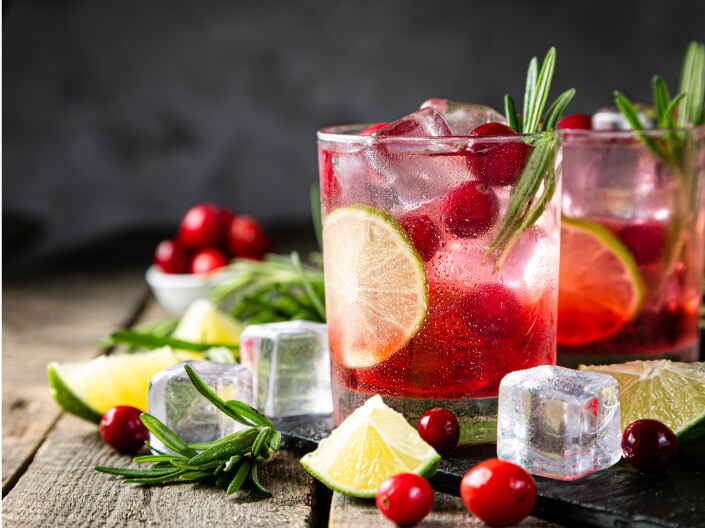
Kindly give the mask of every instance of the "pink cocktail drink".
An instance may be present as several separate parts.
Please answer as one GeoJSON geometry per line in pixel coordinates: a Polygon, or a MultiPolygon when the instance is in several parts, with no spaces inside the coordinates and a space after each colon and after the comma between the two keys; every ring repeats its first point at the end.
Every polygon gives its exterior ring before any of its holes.
{"type": "Polygon", "coordinates": [[[705,174],[705,126],[681,131],[651,130],[640,133],[648,140],[667,146],[676,136],[680,146],[672,160],[657,156],[634,131],[568,131],[563,138],[563,165],[564,171],[563,204],[564,226],[559,304],[558,345],[559,363],[573,366],[579,363],[606,363],[639,359],[669,358],[680,361],[697,361],[699,349],[699,315],[702,292],[704,217],[702,202],[702,185],[705,174]],[[591,263],[592,287],[576,270],[580,262],[587,262],[601,251],[614,253],[612,267],[591,263]],[[591,235],[596,243],[589,255],[582,240],[591,235]]]}
{"type": "MultiPolygon", "coordinates": [[[[332,358],[334,420],[337,424],[372,394],[381,394],[386,402],[404,413],[412,423],[429,408],[441,406],[455,413],[461,424],[461,444],[494,441],[497,391],[502,376],[511,371],[555,362],[560,219],[560,179],[557,167],[557,139],[554,132],[530,135],[454,136],[446,120],[445,101],[432,100],[424,109],[374,132],[373,136],[359,135],[362,126],[334,127],[318,132],[322,201],[327,317],[332,358]],[[531,218],[524,215],[525,229],[506,229],[516,214],[516,188],[530,180],[527,171],[538,175],[531,218]],[[539,175],[534,164],[542,152],[545,163],[539,175]],[[397,282],[397,274],[407,277],[397,282]]],[[[472,106],[467,117],[482,115],[480,122],[503,119],[488,108],[472,106]]],[[[507,127],[495,123],[485,129],[506,134],[507,127]]],[[[455,105],[449,120],[458,119],[459,110],[455,105]]]]}

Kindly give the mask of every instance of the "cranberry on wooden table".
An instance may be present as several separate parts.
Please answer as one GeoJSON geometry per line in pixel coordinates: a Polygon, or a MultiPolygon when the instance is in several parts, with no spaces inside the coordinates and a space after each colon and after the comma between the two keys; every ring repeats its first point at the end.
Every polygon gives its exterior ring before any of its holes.
{"type": "MultiPolygon", "coordinates": [[[[467,150],[468,154],[468,165],[476,177],[482,182],[493,185],[509,185],[515,183],[523,170],[531,148],[518,137],[516,140],[499,140],[488,142],[475,141],[467,150]]],[[[508,126],[498,123],[486,123],[474,129],[469,135],[475,137],[517,136],[516,132],[508,126]]]]}
{"type": "Polygon", "coordinates": [[[418,424],[417,429],[421,438],[434,448],[439,453],[445,453],[450,451],[456,447],[458,443],[460,435],[460,427],[457,419],[452,413],[444,409],[438,407],[425,412],[420,418],[418,424]]]}
{"type": "Polygon", "coordinates": [[[430,485],[426,479],[418,475],[410,473],[401,473],[385,479],[378,488],[375,501],[378,508],[383,515],[393,522],[399,525],[409,525],[419,523],[430,511],[433,504],[433,493],[430,485]]]}
{"type": "Polygon", "coordinates": [[[178,234],[178,242],[186,249],[197,249],[217,245],[222,239],[224,232],[224,227],[221,220],[221,212],[219,207],[213,204],[207,203],[203,203],[192,207],[186,213],[181,221],[178,234]]]}
{"type": "Polygon", "coordinates": [[[163,240],[156,246],[153,260],[158,269],[165,273],[174,274],[183,274],[188,272],[189,264],[189,258],[186,252],[173,240],[163,240]]]}
{"type": "Polygon", "coordinates": [[[663,471],[671,464],[678,454],[678,441],[676,436],[666,425],[659,421],[651,419],[642,419],[631,423],[624,430],[621,445],[625,460],[636,469],[645,473],[663,471]]]}
{"type": "Polygon", "coordinates": [[[149,432],[140,419],[142,411],[136,408],[129,406],[118,406],[110,409],[104,414],[100,421],[99,430],[100,435],[106,443],[121,452],[127,453],[137,451],[149,438],[149,432]]]}
{"type": "Polygon", "coordinates": [[[227,258],[221,251],[216,248],[204,248],[195,253],[192,258],[190,264],[190,273],[195,274],[208,274],[226,265],[227,263],[227,258]]]}
{"type": "Polygon", "coordinates": [[[497,526],[510,526],[516,524],[529,515],[535,504],[537,493],[536,485],[532,477],[521,467],[512,463],[494,458],[487,460],[475,466],[465,474],[461,482],[460,489],[461,497],[464,503],[469,510],[487,524],[497,526]]]}

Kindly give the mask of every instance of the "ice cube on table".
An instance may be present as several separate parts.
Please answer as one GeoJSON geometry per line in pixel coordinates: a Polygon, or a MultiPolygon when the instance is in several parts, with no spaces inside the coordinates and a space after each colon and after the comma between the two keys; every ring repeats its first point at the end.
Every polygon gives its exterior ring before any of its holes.
{"type": "Polygon", "coordinates": [[[482,105],[465,103],[437,98],[430,98],[421,105],[421,109],[432,108],[442,114],[450,129],[453,135],[465,136],[480,125],[491,122],[507,124],[506,117],[490,107],[482,105]]]}
{"type": "Polygon", "coordinates": [[[558,366],[540,366],[507,374],[502,380],[499,387],[497,449],[498,458],[515,463],[533,474],[561,480],[574,480],[617,463],[621,456],[621,439],[619,389],[617,381],[609,375],[578,371],[558,366]]]}
{"type": "Polygon", "coordinates": [[[327,328],[325,324],[306,321],[289,321],[247,326],[240,337],[240,362],[252,372],[255,406],[269,417],[276,417],[307,414],[323,414],[332,412],[332,400],[330,380],[329,350],[327,328]]]}
{"type": "MultiPolygon", "coordinates": [[[[245,427],[220,411],[193,387],[184,368],[187,363],[211,390],[224,400],[237,400],[253,406],[252,380],[250,371],[241,365],[220,363],[202,360],[193,360],[179,363],[156,373],[151,379],[148,391],[148,403],[149,413],[164,423],[188,444],[212,442],[235,432],[245,427]]],[[[158,450],[173,453],[156,438],[150,432],[150,444],[158,450]]]]}

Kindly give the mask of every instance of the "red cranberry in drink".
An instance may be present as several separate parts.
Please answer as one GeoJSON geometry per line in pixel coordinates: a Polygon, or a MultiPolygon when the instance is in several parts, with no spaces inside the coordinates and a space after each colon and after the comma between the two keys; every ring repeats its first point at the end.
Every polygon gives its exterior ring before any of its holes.
{"type": "Polygon", "coordinates": [[[358,135],[369,136],[373,135],[376,131],[387,126],[390,123],[388,123],[382,122],[384,123],[379,123],[371,125],[365,128],[358,133],[358,135]]]}
{"type": "Polygon", "coordinates": [[[483,182],[471,181],[463,184],[452,191],[445,197],[442,209],[442,220],[447,230],[458,237],[467,238],[475,238],[484,234],[491,228],[497,218],[499,206],[495,193],[483,182]]]}
{"type": "Polygon", "coordinates": [[[227,264],[227,258],[221,251],[216,248],[204,248],[195,253],[191,260],[190,267],[190,273],[203,275],[211,273],[216,270],[223,267],[227,264]]]}
{"type": "Polygon", "coordinates": [[[260,225],[254,218],[247,216],[238,216],[231,222],[228,234],[228,246],[231,253],[238,257],[256,259],[261,259],[264,254],[271,249],[271,241],[260,225]]]}
{"type": "Polygon", "coordinates": [[[140,419],[141,410],[130,406],[118,406],[110,409],[104,414],[100,421],[99,430],[100,435],[106,443],[121,452],[133,452],[140,448],[149,438],[149,432],[140,419]]]}
{"type": "Polygon", "coordinates": [[[433,493],[430,485],[426,479],[416,474],[408,473],[401,473],[387,478],[380,484],[375,498],[376,504],[381,513],[390,520],[398,525],[411,525],[420,522],[431,510],[433,503],[433,493]]]}
{"type": "Polygon", "coordinates": [[[182,219],[179,229],[178,238],[180,244],[186,249],[197,249],[205,247],[217,245],[220,241],[223,235],[224,231],[220,216],[220,208],[213,204],[207,203],[203,203],[195,206],[188,210],[182,219]]]}
{"type": "Polygon", "coordinates": [[[678,441],[674,433],[665,425],[659,421],[651,419],[642,419],[632,423],[625,428],[621,444],[625,460],[631,465],[643,473],[663,471],[672,463],[678,453],[678,441]]]}
{"type": "MultiPolygon", "coordinates": [[[[480,181],[493,185],[513,185],[519,177],[524,167],[531,148],[519,138],[515,141],[476,142],[467,148],[468,158],[468,164],[473,173],[480,181]]],[[[486,123],[473,130],[469,135],[475,137],[518,136],[510,127],[499,123],[486,123]]]]}
{"type": "Polygon", "coordinates": [[[588,114],[573,114],[571,115],[565,116],[558,121],[557,127],[561,129],[575,129],[592,130],[592,116],[588,114]]]}
{"type": "Polygon", "coordinates": [[[483,284],[473,290],[460,301],[462,308],[467,315],[468,319],[477,332],[484,336],[496,338],[505,338],[514,336],[519,332],[522,319],[522,309],[514,293],[508,288],[500,284],[483,284]]]}
{"type": "Polygon", "coordinates": [[[319,153],[319,163],[321,174],[320,182],[321,186],[321,198],[324,212],[330,210],[335,207],[341,193],[341,186],[335,174],[333,163],[333,153],[322,149],[319,153]]]}
{"type": "Polygon", "coordinates": [[[188,272],[189,259],[187,253],[173,240],[162,240],[156,247],[153,260],[158,269],[164,273],[175,274],[183,274],[188,272]]]}
{"type": "Polygon", "coordinates": [[[638,265],[642,265],[651,263],[657,260],[663,255],[666,244],[667,235],[663,225],[656,223],[629,224],[618,231],[619,237],[627,247],[633,256],[638,265]]]}
{"type": "Polygon", "coordinates": [[[416,215],[410,215],[401,219],[401,224],[411,239],[415,247],[424,261],[429,261],[435,254],[440,244],[440,233],[438,228],[428,215],[414,216],[416,215]]]}
{"type": "Polygon", "coordinates": [[[421,416],[418,422],[417,428],[420,436],[439,453],[445,453],[450,451],[456,447],[459,440],[460,432],[460,427],[457,419],[452,413],[444,409],[437,407],[428,411],[421,416]]]}

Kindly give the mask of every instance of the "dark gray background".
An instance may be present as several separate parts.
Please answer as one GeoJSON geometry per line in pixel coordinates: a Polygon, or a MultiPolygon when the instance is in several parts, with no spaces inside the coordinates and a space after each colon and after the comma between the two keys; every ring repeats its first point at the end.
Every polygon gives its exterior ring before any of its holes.
{"type": "MultiPolygon", "coordinates": [[[[330,124],[392,120],[412,111],[431,95],[501,107],[505,91],[521,98],[527,60],[555,45],[559,51],[553,94],[572,86],[579,90],[569,113],[611,104],[611,92],[617,87],[636,100],[650,99],[650,75],[660,72],[675,91],[682,54],[689,40],[705,40],[705,1],[530,2],[526,1],[402,1],[308,2],[19,0],[4,6],[3,47],[3,261],[14,266],[121,234],[149,230],[170,233],[188,206],[207,199],[259,217],[267,227],[300,226],[309,234],[309,186],[317,177],[315,130],[330,124]]],[[[128,252],[130,237],[124,237],[119,249],[128,252]]]]}

